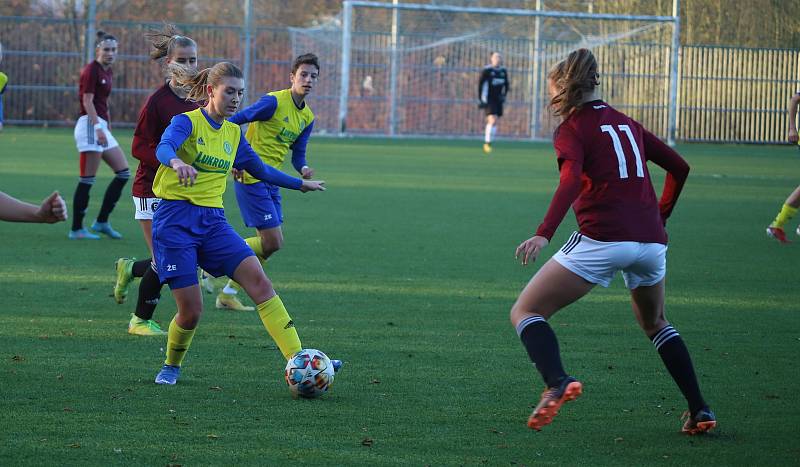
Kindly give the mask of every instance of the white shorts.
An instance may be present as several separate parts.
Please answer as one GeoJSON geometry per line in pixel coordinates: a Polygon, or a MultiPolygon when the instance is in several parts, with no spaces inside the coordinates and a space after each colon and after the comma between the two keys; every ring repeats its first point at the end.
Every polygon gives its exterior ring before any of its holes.
{"type": "Polygon", "coordinates": [[[101,152],[120,146],[109,130],[107,123],[104,119],[98,117],[98,124],[105,134],[107,141],[107,146],[100,146],[96,141],[96,133],[90,122],[88,115],[82,115],[75,124],[74,135],[78,152],[101,152]]]}
{"type": "Polygon", "coordinates": [[[134,196],[132,197],[135,207],[135,214],[134,218],[137,220],[152,220],[156,209],[161,201],[161,198],[142,198],[134,196]]]}
{"type": "Polygon", "coordinates": [[[627,288],[634,289],[640,286],[651,286],[657,284],[665,277],[666,269],[666,254],[667,246],[659,243],[644,243],[628,241],[622,242],[603,242],[594,240],[575,231],[566,243],[552,258],[566,268],[588,281],[608,288],[616,273],[621,270],[627,288]]]}

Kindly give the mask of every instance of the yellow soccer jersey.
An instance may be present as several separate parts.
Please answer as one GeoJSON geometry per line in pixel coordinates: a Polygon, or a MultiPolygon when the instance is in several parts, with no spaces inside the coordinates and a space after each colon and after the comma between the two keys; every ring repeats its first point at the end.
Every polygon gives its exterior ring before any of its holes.
{"type": "MultiPolygon", "coordinates": [[[[314,115],[307,102],[302,109],[298,109],[292,98],[290,88],[278,91],[267,93],[277,99],[277,107],[274,114],[269,120],[263,121],[256,120],[250,123],[246,135],[247,140],[264,163],[276,168],[281,167],[290,148],[301,134],[314,120],[314,115]]],[[[259,182],[259,180],[246,173],[243,183],[250,184],[259,182]]]]}
{"type": "Polygon", "coordinates": [[[8,81],[8,77],[5,73],[1,72],[0,73],[0,91],[1,93],[4,89],[8,81]]]}
{"type": "Polygon", "coordinates": [[[226,188],[227,176],[232,167],[241,138],[241,128],[230,122],[224,120],[221,129],[214,129],[199,109],[182,114],[189,117],[192,124],[191,134],[176,152],[177,157],[197,170],[197,176],[194,185],[186,187],[180,185],[177,175],[170,167],[161,165],[156,174],[153,185],[153,192],[158,197],[169,200],[185,200],[197,206],[223,208],[222,196],[226,188]]]}

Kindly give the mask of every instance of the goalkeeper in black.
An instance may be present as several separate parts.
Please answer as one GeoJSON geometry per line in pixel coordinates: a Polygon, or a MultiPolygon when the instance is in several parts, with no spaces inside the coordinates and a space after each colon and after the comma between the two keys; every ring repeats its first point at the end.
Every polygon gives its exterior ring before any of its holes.
{"type": "Polygon", "coordinates": [[[487,65],[481,72],[479,84],[479,96],[480,102],[479,107],[485,109],[486,115],[485,137],[483,146],[484,152],[488,154],[492,152],[491,143],[496,133],[498,119],[503,115],[503,106],[506,96],[510,89],[510,84],[506,68],[502,67],[502,55],[498,52],[492,52],[490,59],[490,65],[487,65]]]}

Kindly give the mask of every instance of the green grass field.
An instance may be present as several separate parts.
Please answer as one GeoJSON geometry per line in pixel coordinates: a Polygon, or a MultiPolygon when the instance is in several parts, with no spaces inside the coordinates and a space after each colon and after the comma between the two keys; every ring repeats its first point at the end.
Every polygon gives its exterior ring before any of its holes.
{"type": "MultiPolygon", "coordinates": [[[[109,295],[113,284],[112,261],[121,256],[148,256],[127,188],[111,220],[125,239],[77,242],[66,239],[68,225],[1,224],[0,263],[0,465],[682,465],[798,465],[800,404],[796,394],[800,315],[794,274],[800,253],[800,242],[785,247],[766,237],[763,230],[798,181],[799,153],[790,147],[680,145],[693,170],[670,223],[667,314],[690,347],[705,395],[719,418],[718,430],[705,437],[681,436],[679,418],[686,405],[647,338],[638,330],[620,277],[609,289],[599,289],[553,318],[567,370],[584,381],[585,396],[565,406],[554,423],[538,434],[524,424],[543,387],[509,323],[507,314],[520,289],[575,228],[571,212],[540,262],[526,269],[513,261],[514,248],[537,227],[558,180],[551,148],[547,144],[499,143],[491,157],[484,156],[478,142],[316,138],[310,145],[310,161],[330,189],[324,193],[285,193],[285,245],[266,268],[295,321],[305,347],[318,348],[346,362],[332,392],[317,400],[292,400],[282,378],[284,362],[255,313],[216,311],[212,295],[206,295],[206,311],[176,387],[160,387],[151,382],[163,359],[164,339],[129,336],[125,327],[135,304],[136,285],[127,304],[117,305],[109,295]]],[[[2,190],[32,203],[59,188],[70,206],[78,169],[71,129],[7,129],[0,134],[2,190]]],[[[103,165],[93,191],[87,224],[95,217],[111,171],[103,165]]],[[[247,236],[231,189],[225,196],[228,219],[247,236]]],[[[166,325],[176,310],[167,288],[155,318],[166,325]]],[[[117,137],[128,154],[131,132],[117,131],[117,137]]],[[[652,168],[660,192],[662,172],[652,168]]]]}

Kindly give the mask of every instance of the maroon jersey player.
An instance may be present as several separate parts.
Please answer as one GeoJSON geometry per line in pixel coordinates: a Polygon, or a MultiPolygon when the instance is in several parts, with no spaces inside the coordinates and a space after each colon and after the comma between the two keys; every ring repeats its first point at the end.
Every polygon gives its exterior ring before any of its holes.
{"type": "Polygon", "coordinates": [[[113,76],[111,67],[116,58],[118,44],[115,37],[102,31],[98,31],[95,47],[96,59],[84,67],[80,75],[79,90],[80,114],[75,126],[74,133],[77,148],[80,155],[80,178],[74,194],[72,227],[68,238],[78,240],[88,239],[95,240],[101,237],[83,228],[83,221],[90,199],[89,193],[95,181],[96,174],[101,160],[105,161],[116,174],[107,187],[101,208],[91,228],[94,232],[102,233],[114,239],[120,239],[122,235],[111,227],[109,217],[130,175],[127,161],[110,129],[110,114],[107,100],[111,92],[113,76]]]}
{"type": "MultiPolygon", "coordinates": [[[[152,219],[160,201],[153,193],[152,187],[155,174],[160,164],[155,155],[155,149],[173,116],[198,108],[198,104],[186,100],[186,93],[170,76],[165,83],[149,96],[141,110],[134,133],[131,153],[139,162],[135,176],[132,191],[136,220],[140,223],[151,257],[143,260],[120,258],[116,261],[116,282],[113,295],[118,303],[124,303],[127,296],[128,286],[134,277],[142,277],[135,311],[128,325],[128,333],[136,335],[160,335],[165,334],[152,318],[160,296],[161,282],[152,265],[152,219]]],[[[152,44],[151,59],[161,61],[165,64],[178,63],[194,69],[197,65],[197,45],[191,38],[181,35],[174,25],[166,24],[161,31],[145,34],[152,44]]]]}
{"type": "Polygon", "coordinates": [[[588,49],[578,49],[551,70],[548,76],[552,111],[563,119],[556,131],[554,141],[561,180],[544,219],[533,237],[520,244],[515,252],[524,265],[533,261],[547,245],[570,207],[574,209],[579,227],[556,254],[542,266],[522,292],[511,310],[511,320],[530,358],[544,378],[546,388],[528,421],[528,426],[537,430],[550,423],[564,402],[575,399],[582,393],[582,384],[563,370],[557,339],[547,320],[562,308],[578,300],[598,284],[607,288],[617,271],[622,271],[626,286],[630,291],[633,308],[641,328],[652,341],[669,372],[688,402],[687,418],[681,430],[690,434],[704,433],[716,425],[715,416],[702,397],[689,353],[680,335],[666,319],[664,312],[664,285],[667,235],[664,228],[688,175],[689,167],[680,156],[637,122],[600,100],[595,93],[599,78],[596,59],[588,49]],[[660,201],[656,196],[648,171],[648,160],[668,171],[660,201]]]}

